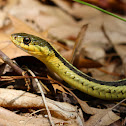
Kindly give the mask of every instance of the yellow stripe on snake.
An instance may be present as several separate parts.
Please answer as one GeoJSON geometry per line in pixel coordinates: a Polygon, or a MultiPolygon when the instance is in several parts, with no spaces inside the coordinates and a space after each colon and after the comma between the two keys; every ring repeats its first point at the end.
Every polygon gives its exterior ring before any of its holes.
{"type": "Polygon", "coordinates": [[[117,100],[126,98],[126,79],[110,82],[102,81],[94,79],[91,77],[83,73],[79,70],[76,68],[60,55],[59,53],[50,43],[43,39],[36,36],[24,33],[16,33],[11,35],[11,39],[14,44],[21,49],[25,51],[38,59],[44,63],[47,67],[58,75],[66,82],[73,87],[83,92],[95,97],[107,100],[117,100]]]}

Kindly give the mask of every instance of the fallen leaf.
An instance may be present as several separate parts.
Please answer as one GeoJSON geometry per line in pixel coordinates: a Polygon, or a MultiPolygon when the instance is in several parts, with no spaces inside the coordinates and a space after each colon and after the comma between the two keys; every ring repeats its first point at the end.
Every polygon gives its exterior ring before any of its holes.
{"type": "Polygon", "coordinates": [[[20,20],[14,16],[10,15],[8,15],[8,16],[12,22],[14,27],[14,29],[13,33],[19,33],[23,32],[24,34],[24,32],[29,34],[33,34],[37,36],[40,36],[41,38],[41,35],[29,26],[24,22],[20,20]]]}
{"type": "MultiPolygon", "coordinates": [[[[4,108],[0,107],[0,124],[1,126],[5,126],[9,124],[11,126],[21,126],[25,125],[26,126],[46,126],[50,125],[49,122],[48,118],[46,118],[46,114],[42,116],[40,115],[31,116],[30,114],[25,113],[22,115],[15,114],[15,113],[4,108]]],[[[52,116],[53,121],[56,125],[60,125],[65,124],[69,126],[71,126],[71,124],[73,124],[72,126],[78,126],[79,121],[78,123],[73,119],[69,120],[65,120],[53,117],[52,116]]]]}
{"type": "MultiPolygon", "coordinates": [[[[10,108],[43,108],[45,106],[43,101],[41,97],[34,94],[29,93],[24,91],[11,89],[0,89],[0,106],[10,108]]],[[[76,117],[78,114],[76,108],[77,110],[76,106],[73,106],[69,104],[64,102],[60,102],[54,101],[50,99],[46,98],[47,106],[48,104],[49,110],[50,108],[52,112],[53,110],[54,116],[57,116],[63,119],[67,120],[71,118],[72,119],[76,118],[76,117]]]]}
{"type": "Polygon", "coordinates": [[[62,88],[64,87],[57,85],[59,84],[52,84],[53,87],[55,91],[55,93],[57,89],[61,91],[61,92],[68,93],[62,88]]]}
{"type": "Polygon", "coordinates": [[[112,109],[108,109],[102,110],[104,109],[100,110],[96,109],[97,113],[95,115],[91,116],[89,120],[86,122],[86,126],[106,126],[111,124],[120,119],[120,117],[115,114],[115,113],[110,110],[112,109]]]}

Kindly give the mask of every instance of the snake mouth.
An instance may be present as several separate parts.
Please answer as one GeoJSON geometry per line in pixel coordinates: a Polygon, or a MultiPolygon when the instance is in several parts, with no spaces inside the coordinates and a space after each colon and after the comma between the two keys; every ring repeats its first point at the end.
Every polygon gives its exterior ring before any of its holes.
{"type": "Polygon", "coordinates": [[[16,45],[20,45],[21,41],[17,38],[19,37],[14,34],[13,33],[10,37],[11,41],[16,45]]]}

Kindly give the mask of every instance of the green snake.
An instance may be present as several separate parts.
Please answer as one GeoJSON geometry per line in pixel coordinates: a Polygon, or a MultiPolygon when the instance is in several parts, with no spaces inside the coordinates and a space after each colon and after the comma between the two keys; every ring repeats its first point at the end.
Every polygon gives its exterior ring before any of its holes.
{"type": "Polygon", "coordinates": [[[36,36],[24,33],[16,33],[11,35],[11,39],[14,44],[21,49],[35,57],[41,61],[51,70],[59,76],[66,82],[73,87],[85,93],[98,98],[108,100],[117,100],[126,98],[126,79],[116,81],[112,82],[109,82],[97,80],[85,74],[79,70],[71,64],[64,58],[60,55],[60,54],[50,43],[43,39],[36,36]]]}

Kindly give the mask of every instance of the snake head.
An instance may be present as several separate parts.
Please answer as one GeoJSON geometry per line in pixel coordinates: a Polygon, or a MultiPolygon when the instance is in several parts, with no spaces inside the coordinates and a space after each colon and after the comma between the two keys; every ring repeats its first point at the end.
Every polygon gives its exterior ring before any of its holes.
{"type": "Polygon", "coordinates": [[[46,57],[54,55],[53,50],[53,48],[47,41],[36,36],[25,33],[16,33],[11,35],[11,40],[15,45],[23,50],[28,53],[38,58],[39,57],[41,56],[41,58],[46,58],[46,57]]]}

